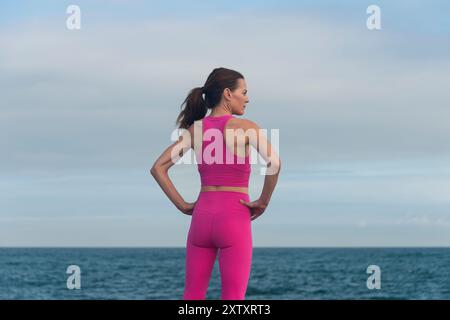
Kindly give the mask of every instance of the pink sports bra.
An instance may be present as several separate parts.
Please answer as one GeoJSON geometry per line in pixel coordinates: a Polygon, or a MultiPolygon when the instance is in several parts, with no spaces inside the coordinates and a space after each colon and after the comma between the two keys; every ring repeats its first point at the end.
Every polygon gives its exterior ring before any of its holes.
{"type": "Polygon", "coordinates": [[[238,156],[229,150],[225,142],[225,136],[224,129],[227,122],[230,118],[234,118],[234,115],[223,115],[221,116],[207,116],[202,119],[202,146],[201,155],[197,154],[197,159],[201,157],[201,163],[197,160],[198,164],[198,169],[201,179],[201,186],[225,186],[248,187],[249,178],[251,170],[249,155],[244,157],[238,156]],[[217,130],[210,130],[205,134],[207,129],[216,129],[220,130],[220,136],[217,130]],[[218,137],[223,141],[214,141],[218,137]]]}

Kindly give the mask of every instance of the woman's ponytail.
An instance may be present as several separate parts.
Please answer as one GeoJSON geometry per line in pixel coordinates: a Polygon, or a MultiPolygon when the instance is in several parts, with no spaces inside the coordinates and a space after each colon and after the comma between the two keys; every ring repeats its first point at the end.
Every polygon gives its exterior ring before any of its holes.
{"type": "Polygon", "coordinates": [[[206,102],[203,97],[203,87],[198,87],[193,89],[192,89],[182,104],[181,107],[185,104],[185,108],[181,111],[176,121],[180,128],[188,129],[195,121],[201,119],[205,117],[207,112],[207,107],[206,102]]]}

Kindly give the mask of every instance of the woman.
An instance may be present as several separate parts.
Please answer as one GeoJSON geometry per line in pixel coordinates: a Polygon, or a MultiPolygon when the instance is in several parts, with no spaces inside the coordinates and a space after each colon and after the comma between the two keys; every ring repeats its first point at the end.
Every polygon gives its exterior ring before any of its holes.
{"type": "Polygon", "coordinates": [[[222,288],[221,299],[232,300],[244,300],[250,273],[252,256],[252,241],[251,222],[263,213],[267,207],[278,179],[281,163],[277,155],[263,135],[257,134],[250,137],[247,132],[260,133],[258,125],[252,121],[235,117],[232,115],[243,115],[248,100],[245,78],[238,72],[224,68],[215,68],[208,77],[204,87],[193,88],[181,106],[186,105],[177,118],[180,129],[185,129],[179,140],[167,148],[155,162],[151,169],[151,173],[167,196],[181,212],[192,217],[187,239],[185,283],[183,299],[205,299],[211,273],[218,252],[222,288]],[[181,158],[190,148],[194,149],[201,178],[201,190],[196,202],[188,204],[177,191],[168,175],[168,170],[176,161],[174,154],[181,158]],[[256,149],[268,164],[272,173],[266,174],[261,196],[257,200],[250,202],[248,191],[248,183],[250,172],[250,145],[256,149]],[[209,136],[219,133],[213,139],[209,136]],[[200,149],[195,142],[200,141],[200,149]],[[206,117],[208,109],[212,110],[206,117]],[[227,135],[231,130],[232,136],[227,135]]]}

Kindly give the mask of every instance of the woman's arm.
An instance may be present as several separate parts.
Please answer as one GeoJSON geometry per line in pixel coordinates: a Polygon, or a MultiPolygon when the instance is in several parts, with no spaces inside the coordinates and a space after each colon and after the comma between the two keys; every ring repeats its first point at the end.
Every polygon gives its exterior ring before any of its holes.
{"type": "Polygon", "coordinates": [[[273,192],[277,183],[279,174],[281,169],[281,161],[277,153],[273,149],[271,144],[267,140],[260,127],[254,122],[250,122],[250,128],[256,130],[257,134],[255,139],[249,139],[249,143],[253,146],[264,159],[267,164],[267,168],[263,188],[259,199],[266,207],[269,203],[273,192]]]}
{"type": "Polygon", "coordinates": [[[281,169],[281,161],[279,157],[273,149],[271,144],[267,140],[260,127],[252,121],[246,120],[246,130],[250,129],[256,131],[255,135],[249,134],[249,144],[254,147],[267,163],[267,168],[263,187],[260,198],[255,201],[249,202],[242,200],[240,202],[250,207],[252,214],[251,219],[254,220],[264,212],[270,201],[273,192],[277,183],[279,174],[281,169]]]}
{"type": "Polygon", "coordinates": [[[183,130],[183,134],[179,138],[179,140],[168,147],[155,162],[150,170],[151,174],[172,203],[181,211],[186,214],[190,214],[193,208],[193,204],[186,202],[176,189],[168,174],[168,170],[192,147],[191,138],[192,126],[187,130],[183,130]]]}

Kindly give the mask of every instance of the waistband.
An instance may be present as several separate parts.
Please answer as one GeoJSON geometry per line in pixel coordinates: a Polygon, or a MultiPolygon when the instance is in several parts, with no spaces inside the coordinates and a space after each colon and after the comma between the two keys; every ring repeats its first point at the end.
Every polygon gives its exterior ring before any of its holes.
{"type": "Polygon", "coordinates": [[[244,192],[239,191],[225,190],[219,190],[217,191],[200,191],[200,194],[219,194],[223,193],[230,194],[236,194],[242,196],[242,195],[247,196],[249,196],[249,194],[244,192]]]}

